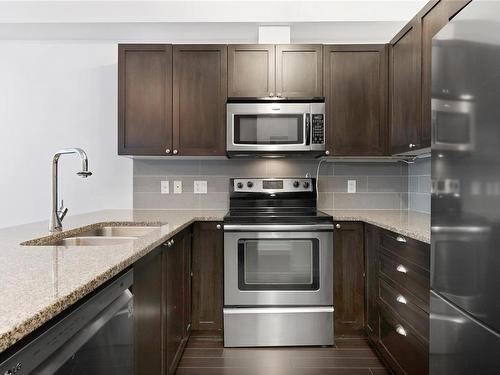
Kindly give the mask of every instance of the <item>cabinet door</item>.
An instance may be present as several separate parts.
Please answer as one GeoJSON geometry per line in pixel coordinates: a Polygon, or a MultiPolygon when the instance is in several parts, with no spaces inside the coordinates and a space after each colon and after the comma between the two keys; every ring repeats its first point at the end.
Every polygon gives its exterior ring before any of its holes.
{"type": "Polygon", "coordinates": [[[335,334],[350,334],[363,332],[364,324],[364,265],[363,232],[363,224],[356,222],[341,222],[336,223],[334,235],[334,296],[335,318],[335,334]]]}
{"type": "Polygon", "coordinates": [[[420,147],[421,127],[421,78],[420,71],[421,67],[420,60],[420,30],[418,18],[415,18],[401,30],[395,38],[391,41],[390,54],[390,143],[390,153],[393,154],[407,152],[420,147]]]}
{"type": "Polygon", "coordinates": [[[166,305],[165,318],[166,322],[165,341],[165,361],[167,374],[173,374],[182,354],[184,334],[183,326],[184,320],[183,316],[184,308],[184,234],[180,233],[173,238],[173,244],[165,248],[163,255],[163,266],[165,270],[163,279],[166,298],[166,305]]]}
{"type": "Polygon", "coordinates": [[[173,154],[178,155],[203,155],[208,156],[225,155],[225,131],[226,127],[225,108],[227,96],[227,47],[223,45],[174,45],[173,70],[173,154]]]}
{"type": "Polygon", "coordinates": [[[327,147],[331,154],[345,156],[386,155],[387,131],[387,48],[383,45],[340,45],[338,46],[324,46],[324,80],[326,107],[327,147]]]}
{"type": "Polygon", "coordinates": [[[160,375],[164,373],[162,368],[163,348],[162,342],[163,314],[162,271],[162,264],[161,249],[157,248],[137,262],[133,265],[134,281],[133,289],[134,299],[134,374],[143,374],[160,375]]]}
{"type": "Polygon", "coordinates": [[[322,66],[323,62],[322,53],[323,48],[322,45],[276,45],[276,96],[281,97],[297,98],[318,97],[323,96],[323,85],[322,66]]]}
{"type": "Polygon", "coordinates": [[[171,149],[172,139],[172,46],[168,45],[119,45],[118,68],[118,154],[123,155],[165,155],[167,149],[171,149]]]}
{"type": "Polygon", "coordinates": [[[228,45],[228,97],[263,97],[274,96],[275,92],[275,45],[228,45]]]}
{"type": "Polygon", "coordinates": [[[421,17],[422,47],[422,127],[421,142],[423,147],[428,147],[431,143],[431,87],[432,79],[431,75],[432,65],[432,38],[447,24],[450,19],[466,5],[471,1],[469,0],[456,0],[452,1],[446,0],[430,1],[419,14],[421,17]]]}
{"type": "Polygon", "coordinates": [[[365,299],[365,313],[367,333],[369,337],[376,341],[379,335],[379,319],[377,303],[377,299],[379,287],[378,278],[377,253],[378,245],[380,241],[380,234],[377,228],[371,225],[365,225],[365,233],[364,237],[365,243],[365,288],[366,292],[365,299]]]}
{"type": "Polygon", "coordinates": [[[223,232],[221,228],[222,223],[210,222],[197,222],[194,226],[193,246],[192,255],[192,324],[193,330],[222,330],[223,291],[223,232]]]}

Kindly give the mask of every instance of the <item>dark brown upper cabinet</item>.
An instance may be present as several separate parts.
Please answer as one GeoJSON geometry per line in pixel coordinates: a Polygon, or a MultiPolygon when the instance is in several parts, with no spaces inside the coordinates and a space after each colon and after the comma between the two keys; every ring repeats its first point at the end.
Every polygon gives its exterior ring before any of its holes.
{"type": "Polygon", "coordinates": [[[330,155],[343,156],[370,156],[385,155],[387,151],[387,47],[383,45],[332,45],[324,47],[324,90],[326,105],[327,133],[327,149],[330,155]]]}
{"type": "Polygon", "coordinates": [[[275,92],[275,45],[228,45],[228,97],[263,97],[274,96],[275,92]]]}
{"type": "Polygon", "coordinates": [[[165,151],[172,144],[172,47],[168,45],[119,45],[118,72],[118,155],[165,155],[165,151]]]}
{"type": "Polygon", "coordinates": [[[390,74],[389,78],[390,106],[390,154],[394,154],[408,152],[421,147],[421,87],[420,20],[416,17],[403,28],[390,43],[390,74]]]}
{"type": "Polygon", "coordinates": [[[225,107],[227,96],[227,45],[174,45],[173,50],[173,147],[172,154],[177,155],[204,155],[208,156],[225,155],[225,107]]]}
{"type": "Polygon", "coordinates": [[[322,56],[323,45],[303,45],[292,44],[288,45],[276,45],[276,96],[281,97],[296,98],[319,97],[323,95],[323,84],[322,67],[323,63],[322,56]]]}
{"type": "Polygon", "coordinates": [[[322,45],[228,45],[228,97],[280,97],[301,98],[322,96],[322,45]]]}

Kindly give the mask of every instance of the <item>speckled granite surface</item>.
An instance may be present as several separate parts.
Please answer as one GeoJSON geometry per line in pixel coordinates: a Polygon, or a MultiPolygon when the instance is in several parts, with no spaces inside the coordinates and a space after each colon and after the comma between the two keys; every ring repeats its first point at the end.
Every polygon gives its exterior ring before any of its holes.
{"type": "MultiPolygon", "coordinates": [[[[112,223],[164,224],[145,236],[128,244],[101,246],[21,246],[21,242],[48,236],[48,222],[42,222],[13,227],[0,230],[0,265],[3,270],[0,274],[0,353],[4,350],[30,333],[117,274],[156,247],[195,221],[221,221],[226,211],[192,210],[106,210],[88,214],[69,217],[64,221],[64,231],[101,223],[112,223]]],[[[396,210],[331,210],[326,212],[339,221],[364,221],[421,241],[430,242],[430,215],[396,210]]]]}
{"type": "Polygon", "coordinates": [[[397,233],[426,243],[430,243],[430,215],[425,213],[416,212],[404,210],[325,210],[323,211],[333,216],[336,221],[362,221],[397,233]]]}
{"type": "Polygon", "coordinates": [[[0,273],[0,353],[4,350],[30,333],[117,274],[175,234],[195,221],[222,221],[225,211],[149,210],[107,210],[89,214],[67,217],[63,224],[65,231],[97,223],[134,222],[139,223],[165,223],[149,234],[127,244],[100,246],[21,246],[21,242],[42,237],[48,235],[48,222],[42,222],[13,227],[0,230],[0,265],[2,269],[0,273]]]}

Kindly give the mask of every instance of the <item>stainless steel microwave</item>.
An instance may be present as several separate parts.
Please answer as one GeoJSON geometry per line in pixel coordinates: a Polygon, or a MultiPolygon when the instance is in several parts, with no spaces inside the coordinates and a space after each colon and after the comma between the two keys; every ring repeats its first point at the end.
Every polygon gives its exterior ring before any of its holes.
{"type": "Polygon", "coordinates": [[[271,157],[298,156],[314,157],[323,154],[325,150],[325,106],[324,97],[304,100],[234,99],[229,99],[227,103],[227,152],[229,157],[238,157],[267,156],[271,157]]]}

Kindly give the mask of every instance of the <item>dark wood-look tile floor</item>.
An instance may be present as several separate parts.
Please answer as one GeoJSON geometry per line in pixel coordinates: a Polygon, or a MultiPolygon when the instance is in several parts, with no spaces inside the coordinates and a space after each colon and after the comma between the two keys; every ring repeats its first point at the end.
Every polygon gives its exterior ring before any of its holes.
{"type": "Polygon", "coordinates": [[[331,375],[380,375],[389,374],[368,344],[367,340],[362,337],[344,337],[336,338],[336,347],[250,348],[224,348],[221,335],[213,332],[193,332],[188,342],[180,362],[176,375],[331,375]]]}

